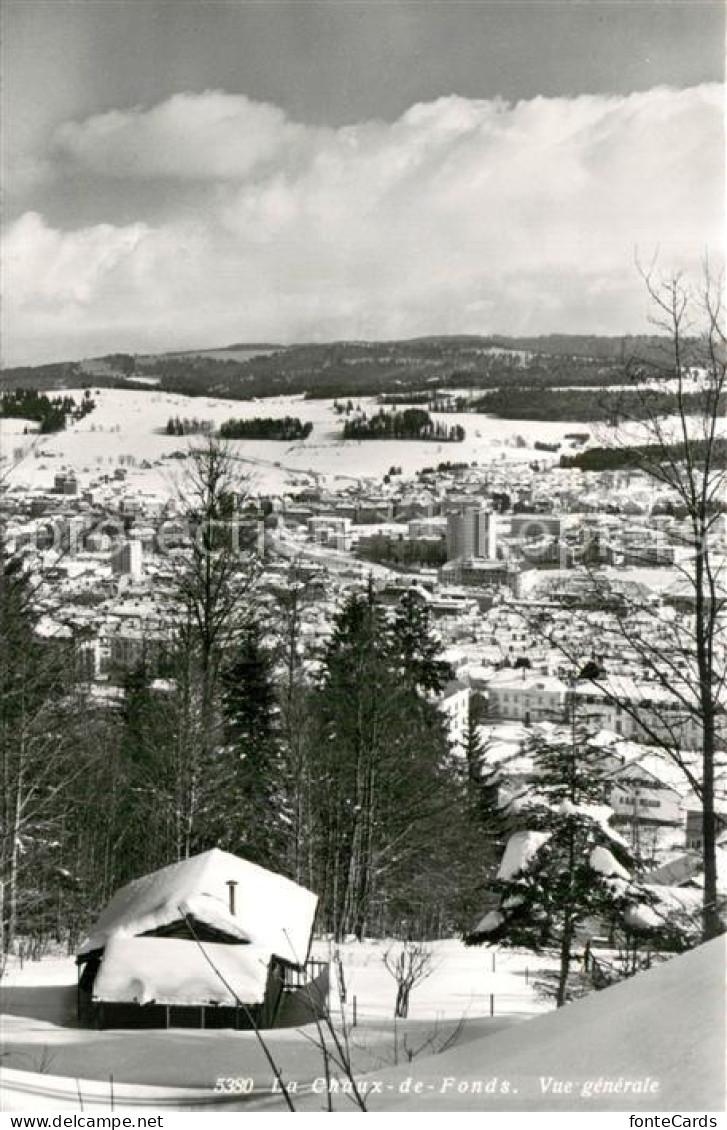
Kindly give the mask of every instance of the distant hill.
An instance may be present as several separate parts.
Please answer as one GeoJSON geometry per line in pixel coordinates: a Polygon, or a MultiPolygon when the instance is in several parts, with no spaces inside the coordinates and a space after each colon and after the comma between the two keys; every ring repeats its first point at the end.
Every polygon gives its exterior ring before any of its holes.
{"type": "Polygon", "coordinates": [[[76,362],[59,362],[31,367],[27,366],[11,368],[5,368],[0,375],[0,392],[3,388],[18,389],[35,389],[39,391],[54,390],[72,387],[80,387],[80,364],[76,362]]]}
{"type": "MultiPolygon", "coordinates": [[[[279,351],[287,347],[277,343],[259,343],[241,342],[221,347],[222,351],[279,351]]],[[[215,352],[220,350],[214,350],[215,352]]]]}
{"type": "Polygon", "coordinates": [[[149,355],[113,354],[85,361],[6,369],[1,378],[5,387],[50,390],[76,385],[149,388],[176,393],[246,399],[298,393],[311,397],[351,397],[427,391],[434,386],[488,390],[506,386],[543,389],[566,386],[601,387],[622,382],[624,361],[635,356],[649,357],[669,343],[656,337],[608,337],[556,334],[538,337],[454,335],[387,341],[342,341],[281,346],[268,343],[238,343],[220,348],[149,355]]]}

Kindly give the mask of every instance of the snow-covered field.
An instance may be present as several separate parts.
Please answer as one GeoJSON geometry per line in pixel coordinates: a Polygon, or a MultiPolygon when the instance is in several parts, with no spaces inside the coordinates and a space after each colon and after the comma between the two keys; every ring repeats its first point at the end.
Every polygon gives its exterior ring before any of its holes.
{"type": "MultiPolygon", "coordinates": [[[[333,401],[306,400],[301,397],[276,397],[252,402],[172,395],[153,391],[99,389],[94,395],[96,410],[66,431],[43,437],[23,437],[7,427],[12,421],[0,421],[1,432],[13,440],[0,445],[0,456],[9,461],[22,445],[28,454],[10,473],[11,483],[26,487],[49,486],[55,469],[74,468],[82,487],[105,466],[116,465],[120,459],[132,456],[138,465],[145,460],[152,464],[199,441],[162,434],[170,416],[196,417],[218,425],[230,418],[297,416],[314,424],[308,440],[295,442],[240,440],[231,442],[242,469],[254,477],[253,491],[276,492],[314,478],[324,478],[329,486],[342,488],[359,479],[379,480],[392,465],[401,466],[404,476],[444,461],[530,460],[544,455],[530,447],[536,440],[555,443],[569,432],[583,430],[583,425],[566,422],[518,422],[465,414],[433,415],[450,426],[459,423],[466,429],[466,440],[456,444],[415,441],[342,441],[343,418],[333,411],[333,401]],[[516,436],[527,436],[528,447],[516,446],[516,436]]],[[[172,491],[171,482],[179,466],[166,459],[160,466],[131,471],[128,478],[142,489],[172,491]]],[[[367,412],[377,411],[376,400],[355,401],[367,412]]],[[[67,390],[79,400],[83,392],[67,390]]]]}
{"type": "MultiPolygon", "coordinates": [[[[258,356],[268,356],[278,351],[272,348],[268,349],[264,348],[217,349],[186,350],[178,353],[172,353],[165,355],[173,358],[198,357],[228,361],[246,361],[258,356]]],[[[153,354],[149,360],[158,360],[153,354]]]]}
{"type": "MultiPolygon", "coordinates": [[[[254,1077],[257,1088],[268,1092],[273,1079],[253,1033],[180,1029],[168,1031],[87,1031],[75,1027],[76,968],[72,958],[51,957],[10,969],[3,981],[4,1067],[15,1071],[105,1083],[112,1074],[115,1083],[195,1088],[212,1095],[217,1078],[254,1077]]],[[[549,1007],[534,995],[531,973],[547,964],[526,954],[465,947],[459,940],[433,942],[433,974],[412,992],[409,1020],[392,1023],[396,986],[383,964],[386,942],[350,943],[340,947],[347,993],[345,1013],[349,1025],[357,1015],[351,1039],[356,1069],[363,1073],[382,1070],[408,1058],[408,1050],[423,1053],[441,1048],[453,1030],[462,1024],[457,1044],[499,1032],[549,1007]],[[489,1016],[492,993],[495,1017],[489,1016]]],[[[320,1075],[322,1057],[311,1041],[311,1031],[277,1030],[268,1036],[285,1076],[305,1081],[320,1075]]],[[[331,950],[327,942],[316,942],[313,954],[327,959],[331,950]]],[[[334,1015],[340,1016],[340,1002],[334,989],[331,1005],[334,1015]]]]}
{"type": "MultiPolygon", "coordinates": [[[[524,1009],[530,990],[522,976],[527,957],[496,951],[494,976],[491,950],[469,949],[454,941],[436,943],[437,969],[430,979],[413,992],[411,1020],[392,1025],[393,983],[381,965],[384,943],[344,946],[342,951],[349,994],[349,1019],[353,994],[357,996],[359,1024],[351,1033],[352,1061],[363,1084],[369,1088],[368,1109],[412,1111],[662,1110],[724,1110],[725,985],[725,942],[722,938],[563,1009],[526,1019],[524,1015],[482,1016],[487,992],[517,986],[524,1009]],[[466,1020],[452,1047],[441,1049],[461,1016],[466,1020]],[[423,1049],[410,1061],[408,1052],[423,1049]]],[[[149,1107],[187,1109],[284,1109],[279,1095],[272,1094],[272,1076],[252,1033],[198,1030],[89,1032],[72,1028],[75,972],[70,959],[49,959],[11,971],[4,993],[4,1110],[149,1107]],[[220,1090],[218,1080],[254,1080],[254,1093],[246,1098],[220,1090]]],[[[270,1045],[286,1082],[297,1084],[296,1109],[320,1110],[325,1106],[321,1057],[311,1029],[270,1032],[270,1045]]],[[[352,1109],[344,1097],[336,1096],[335,1109],[352,1109]]]]}
{"type": "MultiPolygon", "coordinates": [[[[494,996],[494,1016],[529,1015],[550,1007],[537,998],[532,988],[534,971],[554,967],[549,959],[518,951],[497,948],[467,947],[459,940],[442,940],[432,944],[432,974],[412,992],[409,1013],[410,1019],[423,1021],[436,1020],[458,1021],[463,1016],[470,1019],[489,1016],[490,996],[494,996]]],[[[352,943],[338,947],[343,963],[348,1008],[356,996],[358,1017],[365,1020],[389,1020],[393,1014],[395,983],[383,960],[388,948],[397,951],[397,942],[369,941],[364,944],[352,943]]],[[[329,960],[329,951],[325,943],[319,942],[314,945],[313,955],[329,960]]]]}
{"type": "Polygon", "coordinates": [[[24,432],[33,432],[37,433],[39,429],[38,421],[25,419],[17,417],[9,417],[7,418],[0,418],[0,434],[1,438],[22,436],[24,432]]]}
{"type": "Polygon", "coordinates": [[[725,1107],[725,940],[724,936],[626,981],[487,1040],[478,1040],[427,1059],[409,1073],[421,1086],[420,1094],[405,1088],[406,1073],[400,1070],[381,1074],[382,1094],[371,1096],[371,1110],[472,1111],[487,1109],[524,1111],[567,1110],[723,1111],[725,1107]]]}

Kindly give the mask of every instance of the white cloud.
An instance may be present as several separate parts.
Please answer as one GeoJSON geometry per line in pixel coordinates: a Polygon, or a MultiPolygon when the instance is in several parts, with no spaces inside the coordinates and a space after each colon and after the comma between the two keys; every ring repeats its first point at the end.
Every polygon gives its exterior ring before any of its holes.
{"type": "Polygon", "coordinates": [[[129,178],[184,177],[207,180],[245,177],[261,167],[288,159],[297,149],[310,144],[318,131],[288,121],[282,110],[272,105],[254,102],[243,96],[210,91],[200,94],[180,93],[151,109],[138,108],[96,115],[81,123],[67,122],[55,131],[52,147],[56,153],[67,160],[104,176],[129,178]]]}
{"type": "Polygon", "coordinates": [[[170,178],[199,185],[194,210],[175,211],[171,192],[165,219],[56,232],[39,215],[24,215],[6,234],[6,357],[8,361],[105,351],[222,343],[228,340],[402,335],[426,332],[544,332],[555,330],[618,332],[642,327],[645,301],[632,261],[637,245],[648,255],[659,246],[663,264],[693,268],[708,245],[721,249],[723,233],[722,89],[715,85],[683,90],[658,89],[623,97],[539,98],[513,105],[452,97],[413,107],[394,123],[367,122],[334,130],[294,124],[277,108],[219,92],[178,95],[157,107],[106,114],[59,127],[52,145],[56,160],[89,178],[89,193],[99,178],[159,183],[160,201],[166,203],[170,178]]]}

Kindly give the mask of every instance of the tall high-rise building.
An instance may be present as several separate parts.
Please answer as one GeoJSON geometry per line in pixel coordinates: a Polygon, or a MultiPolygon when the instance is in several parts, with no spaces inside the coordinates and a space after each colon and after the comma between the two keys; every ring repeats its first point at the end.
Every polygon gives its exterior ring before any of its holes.
{"type": "Polygon", "coordinates": [[[66,495],[74,495],[78,493],[78,484],[74,471],[63,471],[55,474],[54,479],[54,493],[58,493],[66,495]]]}
{"type": "Polygon", "coordinates": [[[116,574],[129,576],[134,580],[141,580],[143,573],[143,552],[141,540],[129,539],[116,549],[113,559],[113,569],[116,574]]]}
{"type": "Polygon", "coordinates": [[[84,535],[86,528],[86,519],[84,515],[74,515],[69,518],[68,525],[68,533],[69,551],[71,555],[79,552],[83,550],[84,535]]]}
{"type": "Polygon", "coordinates": [[[449,515],[447,523],[447,560],[482,558],[493,561],[497,556],[497,538],[496,517],[493,512],[480,506],[467,506],[459,513],[449,515]]]}

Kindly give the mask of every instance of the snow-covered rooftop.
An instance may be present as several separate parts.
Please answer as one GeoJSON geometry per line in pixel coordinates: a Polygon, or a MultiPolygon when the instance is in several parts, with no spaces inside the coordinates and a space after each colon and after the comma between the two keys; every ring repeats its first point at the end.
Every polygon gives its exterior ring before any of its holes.
{"type": "Polygon", "coordinates": [[[229,936],[267,949],[278,957],[295,965],[303,964],[307,959],[318,896],[290,880],[219,849],[212,849],[144,876],[127,884],[116,893],[93,927],[80,949],[81,954],[105,947],[114,935],[137,936],[170,924],[187,915],[229,936]],[[230,913],[229,882],[235,882],[235,914],[230,913]]]}
{"type": "Polygon", "coordinates": [[[184,939],[132,937],[116,934],[109,939],[93,991],[94,999],[101,1001],[179,1005],[214,1005],[257,1004],[264,1000],[271,954],[269,949],[250,945],[205,944],[201,947],[184,939]]]}

